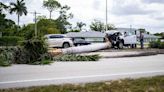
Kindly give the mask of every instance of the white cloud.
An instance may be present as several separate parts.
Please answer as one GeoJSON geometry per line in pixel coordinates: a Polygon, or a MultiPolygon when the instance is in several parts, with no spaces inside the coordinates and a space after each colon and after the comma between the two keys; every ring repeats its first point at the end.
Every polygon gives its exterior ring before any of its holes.
{"type": "MultiPolygon", "coordinates": [[[[116,25],[116,27],[130,27],[130,25],[137,28],[145,28],[149,31],[153,33],[158,32],[164,32],[164,22],[161,20],[164,20],[164,5],[163,0],[108,0],[108,22],[116,25]]],[[[74,25],[76,24],[76,22],[80,21],[84,22],[89,25],[94,19],[98,19],[102,21],[103,22],[105,22],[105,1],[107,0],[59,0],[59,2],[63,5],[67,5],[71,7],[70,13],[71,11],[74,15],[74,18],[69,21],[74,25]]],[[[40,15],[45,15],[49,18],[49,14],[48,10],[44,9],[42,6],[43,0],[25,0],[28,10],[28,12],[32,12],[36,11],[40,13],[42,14],[40,15]]],[[[34,18],[33,14],[28,13],[28,15],[26,16],[22,16],[21,19],[21,24],[25,24],[33,22],[33,18],[34,18]]],[[[17,17],[14,13],[14,15],[9,15],[9,13],[7,17],[14,20],[15,21],[17,21],[17,17]]],[[[58,14],[57,12],[53,12],[52,16],[54,19],[57,18],[58,14]]],[[[7,3],[8,3],[16,0],[0,0],[1,1],[7,3]]]]}

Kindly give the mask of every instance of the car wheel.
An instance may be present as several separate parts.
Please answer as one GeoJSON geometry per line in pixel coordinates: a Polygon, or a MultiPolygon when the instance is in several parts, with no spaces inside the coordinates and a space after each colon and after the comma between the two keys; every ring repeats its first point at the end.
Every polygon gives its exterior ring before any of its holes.
{"type": "Polygon", "coordinates": [[[69,48],[70,46],[70,44],[68,43],[64,43],[63,46],[63,48],[69,48]]]}
{"type": "Polygon", "coordinates": [[[131,44],[131,48],[136,48],[136,45],[135,44],[131,44]]]}
{"type": "Polygon", "coordinates": [[[123,49],[123,45],[124,46],[122,41],[119,42],[117,47],[120,49],[123,49]]]}
{"type": "Polygon", "coordinates": [[[81,46],[81,44],[77,44],[77,46],[81,46]]]}

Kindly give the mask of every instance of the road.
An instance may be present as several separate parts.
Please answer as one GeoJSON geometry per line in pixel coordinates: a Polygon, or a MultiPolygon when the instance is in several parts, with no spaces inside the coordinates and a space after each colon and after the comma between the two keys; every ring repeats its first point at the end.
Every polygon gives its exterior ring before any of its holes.
{"type": "Polygon", "coordinates": [[[34,86],[47,85],[54,84],[75,83],[83,83],[94,82],[112,80],[126,78],[136,78],[143,77],[160,75],[164,75],[164,55],[162,54],[160,55],[141,57],[121,58],[117,58],[103,59],[97,62],[56,62],[50,65],[13,65],[9,67],[4,68],[0,67],[0,88],[25,87],[34,86]]]}

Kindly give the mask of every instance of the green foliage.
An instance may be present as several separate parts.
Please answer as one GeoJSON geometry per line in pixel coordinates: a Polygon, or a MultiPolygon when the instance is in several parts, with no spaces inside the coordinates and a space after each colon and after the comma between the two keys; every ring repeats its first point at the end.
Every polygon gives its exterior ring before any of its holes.
{"type": "MultiPolygon", "coordinates": [[[[106,28],[106,25],[104,23],[98,20],[95,20],[91,23],[90,28],[91,30],[96,31],[100,31],[101,32],[106,30],[105,26],[106,28]]],[[[107,28],[108,30],[112,30],[116,29],[114,25],[112,24],[107,24],[107,28]]]]}
{"type": "Polygon", "coordinates": [[[13,54],[12,56],[12,51],[9,49],[0,49],[0,66],[10,66],[12,63],[12,58],[13,54]]]}
{"type": "MultiPolygon", "coordinates": [[[[47,34],[60,34],[60,30],[58,28],[57,30],[57,25],[55,20],[49,19],[40,19],[37,24],[37,29],[38,29],[37,33],[39,37],[42,37],[47,34]]],[[[21,36],[25,37],[26,41],[27,40],[35,38],[35,31],[34,27],[35,29],[35,24],[28,24],[28,25],[23,27],[20,33],[21,36]]]]}
{"type": "Polygon", "coordinates": [[[19,42],[23,40],[23,38],[15,36],[4,36],[0,38],[0,46],[14,46],[19,45],[19,42]]]}
{"type": "Polygon", "coordinates": [[[6,14],[3,14],[2,10],[4,9],[7,10],[9,6],[7,6],[0,2],[0,32],[2,32],[2,35],[7,36],[14,34],[16,26],[14,21],[10,20],[11,19],[6,19],[6,14]]]}
{"type": "Polygon", "coordinates": [[[47,53],[44,54],[43,53],[39,59],[39,61],[36,61],[31,64],[38,65],[46,65],[52,63],[52,59],[53,61],[51,54],[47,53]]]}
{"type": "Polygon", "coordinates": [[[26,64],[30,63],[30,60],[29,56],[30,58],[30,53],[23,48],[19,47],[13,50],[13,63],[18,64],[26,64]]]}
{"type": "Polygon", "coordinates": [[[159,47],[159,49],[164,49],[164,42],[160,42],[159,47]]]}
{"type": "Polygon", "coordinates": [[[164,39],[164,32],[160,32],[162,33],[156,33],[153,35],[157,36],[162,37],[160,38],[164,39]]]}
{"type": "Polygon", "coordinates": [[[80,32],[80,30],[71,30],[68,32],[80,32]]]}
{"type": "Polygon", "coordinates": [[[60,34],[60,30],[57,28],[57,24],[55,20],[49,19],[42,19],[38,22],[37,26],[38,25],[39,34],[41,35],[50,34],[60,34]]]}
{"type": "Polygon", "coordinates": [[[48,9],[48,10],[50,13],[50,20],[51,18],[51,14],[52,12],[62,6],[60,4],[57,0],[44,0],[43,2],[43,6],[48,9]]]}
{"type": "Polygon", "coordinates": [[[35,35],[35,33],[34,29],[35,25],[33,24],[29,24],[26,26],[24,26],[19,34],[21,36],[25,38],[25,40],[33,39],[35,35]]]}
{"type": "Polygon", "coordinates": [[[41,55],[45,54],[47,51],[47,46],[46,46],[44,41],[43,40],[39,40],[35,39],[33,40],[29,40],[25,41],[22,43],[23,49],[25,49],[30,55],[29,56],[30,62],[27,63],[32,63],[39,60],[40,62],[41,55]]]}
{"type": "Polygon", "coordinates": [[[44,54],[47,53],[47,46],[44,41],[45,40],[38,39],[34,39],[32,40],[27,40],[22,42],[21,45],[23,47],[20,47],[14,50],[13,53],[14,51],[13,55],[14,57],[13,61],[14,59],[13,63],[22,64],[36,64],[36,62],[39,62],[40,65],[42,63],[42,59],[43,60],[51,59],[49,55],[49,57],[44,54]]]}
{"type": "Polygon", "coordinates": [[[77,29],[81,31],[82,31],[82,29],[85,25],[86,27],[86,24],[82,22],[77,22],[76,25],[77,29]]]}
{"type": "MultiPolygon", "coordinates": [[[[11,7],[10,10],[11,15],[14,11],[18,16],[18,27],[19,25],[19,17],[23,15],[23,14],[26,15],[27,15],[27,6],[26,8],[24,0],[17,0],[17,2],[16,3],[12,2],[10,4],[11,7]]],[[[18,30],[17,29],[17,31],[18,31],[18,30]]]]}
{"type": "Polygon", "coordinates": [[[71,55],[67,55],[57,56],[52,59],[55,61],[97,61],[101,58],[100,57],[99,55],[83,55],[85,56],[72,54],[71,55]]]}
{"type": "Polygon", "coordinates": [[[104,23],[102,23],[102,22],[98,20],[93,20],[95,21],[91,23],[90,28],[91,30],[96,31],[100,31],[100,32],[104,30],[105,26],[104,28],[104,23]]]}
{"type": "Polygon", "coordinates": [[[68,19],[72,19],[73,18],[73,14],[72,13],[68,13],[68,12],[70,9],[70,7],[66,5],[64,6],[62,6],[59,12],[60,16],[58,17],[56,21],[57,26],[57,30],[58,28],[62,34],[67,33],[67,28],[71,26],[70,21],[69,23],[68,19]]]}
{"type": "Polygon", "coordinates": [[[10,7],[6,5],[1,2],[0,3],[0,14],[4,8],[6,10],[10,7]]]}
{"type": "Polygon", "coordinates": [[[37,16],[37,21],[39,21],[43,19],[47,19],[45,15],[40,15],[42,16],[37,16]]]}
{"type": "Polygon", "coordinates": [[[164,42],[157,41],[153,41],[149,43],[149,47],[151,48],[155,48],[164,49],[164,42]]]}

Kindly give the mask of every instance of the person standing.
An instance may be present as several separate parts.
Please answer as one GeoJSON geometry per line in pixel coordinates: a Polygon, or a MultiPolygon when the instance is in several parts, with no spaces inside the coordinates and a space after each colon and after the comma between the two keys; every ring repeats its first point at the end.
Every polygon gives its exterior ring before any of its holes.
{"type": "Polygon", "coordinates": [[[144,47],[144,37],[143,32],[140,32],[140,41],[141,49],[145,48],[144,47]]]}

